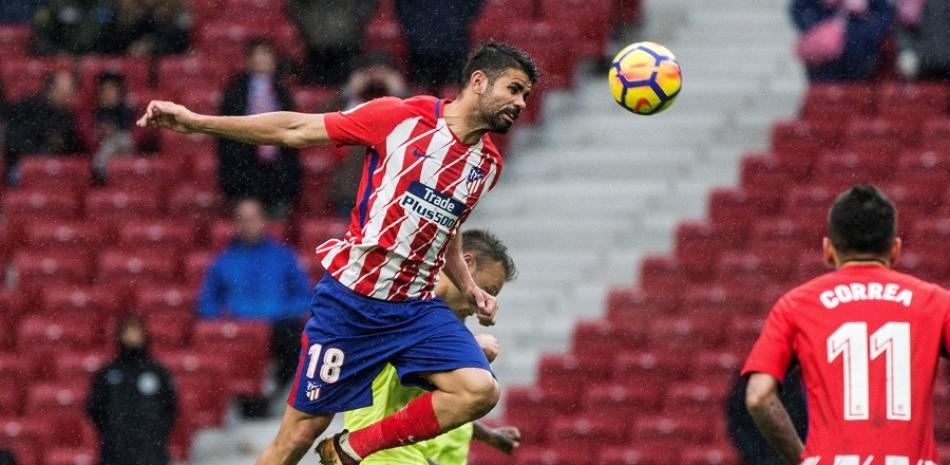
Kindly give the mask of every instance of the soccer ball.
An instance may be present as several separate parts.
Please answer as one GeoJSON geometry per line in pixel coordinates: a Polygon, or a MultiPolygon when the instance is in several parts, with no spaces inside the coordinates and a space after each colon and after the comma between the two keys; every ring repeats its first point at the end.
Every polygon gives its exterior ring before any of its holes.
{"type": "Polygon", "coordinates": [[[610,68],[608,78],[611,92],[616,102],[624,108],[636,114],[651,115],[663,111],[672,104],[682,87],[681,69],[673,54],[664,46],[651,42],[638,42],[624,48],[614,58],[610,68]]]}

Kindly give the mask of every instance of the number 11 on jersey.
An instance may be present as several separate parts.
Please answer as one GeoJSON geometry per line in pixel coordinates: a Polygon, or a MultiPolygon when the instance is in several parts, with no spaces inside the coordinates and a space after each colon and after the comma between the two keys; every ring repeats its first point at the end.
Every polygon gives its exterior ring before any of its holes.
{"type": "Polygon", "coordinates": [[[827,340],[827,362],[832,363],[840,356],[843,362],[844,408],[844,419],[849,420],[869,420],[869,395],[870,387],[869,362],[884,354],[886,358],[886,391],[887,405],[886,418],[890,420],[911,421],[911,377],[910,324],[906,322],[890,322],[884,325],[868,338],[867,322],[850,322],[842,324],[827,340]]]}

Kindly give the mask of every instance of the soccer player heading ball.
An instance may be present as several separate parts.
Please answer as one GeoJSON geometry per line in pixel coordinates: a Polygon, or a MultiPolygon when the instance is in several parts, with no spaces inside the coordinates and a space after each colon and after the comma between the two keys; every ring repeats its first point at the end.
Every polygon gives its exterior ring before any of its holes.
{"type": "Polygon", "coordinates": [[[280,112],[228,117],[200,115],[172,102],[153,101],[137,124],[142,127],[164,128],[186,133],[199,132],[251,144],[301,146],[324,144],[367,146],[366,163],[349,229],[344,238],[330,240],[316,249],[327,273],[315,289],[311,317],[304,331],[296,381],[278,434],[258,460],[259,465],[296,464],[329,424],[334,414],[370,405],[372,380],[387,362],[395,367],[403,384],[431,389],[391,416],[359,430],[337,434],[316,446],[322,465],[351,465],[374,452],[425,440],[486,415],[498,401],[499,390],[484,353],[463,323],[432,293],[441,270],[474,306],[478,320],[486,326],[495,323],[496,299],[476,285],[463,258],[458,230],[484,193],[494,187],[502,169],[502,158],[486,133],[507,131],[521,112],[540,73],[528,55],[516,48],[492,41],[476,50],[463,69],[461,94],[453,102],[423,95],[403,100],[386,96],[345,112],[318,114],[280,112]]]}
{"type": "Polygon", "coordinates": [[[892,202],[872,186],[857,186],[840,195],[831,209],[828,222],[828,238],[824,239],[824,258],[837,269],[786,293],[774,306],[742,372],[749,377],[746,400],[749,411],[765,437],[790,464],[881,465],[932,465],[939,464],[933,434],[932,395],[938,359],[950,346],[950,295],[941,287],[889,269],[900,256],[901,242],[896,236],[896,212],[892,202]],[[809,409],[808,439],[804,447],[776,394],[779,383],[794,358],[800,363],[809,409]]]}

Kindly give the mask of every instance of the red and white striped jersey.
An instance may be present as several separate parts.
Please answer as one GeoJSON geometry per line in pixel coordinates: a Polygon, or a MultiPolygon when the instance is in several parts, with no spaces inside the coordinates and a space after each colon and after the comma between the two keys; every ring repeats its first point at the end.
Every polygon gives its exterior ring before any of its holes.
{"type": "Polygon", "coordinates": [[[473,145],[462,144],[449,128],[441,115],[446,101],[426,96],[420,96],[404,100],[392,97],[376,99],[350,110],[326,115],[325,119],[328,136],[337,145],[364,145],[369,147],[349,229],[343,239],[329,240],[317,248],[317,254],[327,272],[346,286],[363,295],[384,300],[397,301],[418,298],[431,298],[449,240],[455,235],[485,191],[494,187],[502,168],[502,158],[487,135],[473,145]]]}

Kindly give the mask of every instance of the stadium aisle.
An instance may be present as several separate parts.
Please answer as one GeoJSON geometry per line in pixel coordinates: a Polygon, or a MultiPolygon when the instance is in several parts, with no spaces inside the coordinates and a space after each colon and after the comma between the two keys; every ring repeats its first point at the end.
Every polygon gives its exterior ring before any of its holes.
{"type": "Polygon", "coordinates": [[[683,220],[704,215],[706,194],[715,186],[734,185],[741,155],[767,147],[768,130],[774,121],[794,115],[806,82],[793,57],[794,32],[781,2],[750,3],[737,0],[717,1],[692,9],[688,0],[646,1],[647,30],[628,40],[655,40],[668,44],[684,68],[684,88],[672,110],[649,118],[629,116],[611,101],[603,75],[584,76],[573,93],[549,95],[544,126],[520,135],[506,169],[505,180],[472,217],[469,227],[489,227],[508,243],[521,272],[519,280],[504,291],[502,319],[492,331],[500,337],[504,353],[495,364],[499,379],[508,386],[533,382],[540,353],[567,350],[573,325],[581,318],[602,315],[605,292],[610,286],[634,284],[640,260],[646,253],[671,250],[674,226],[683,220]]]}

